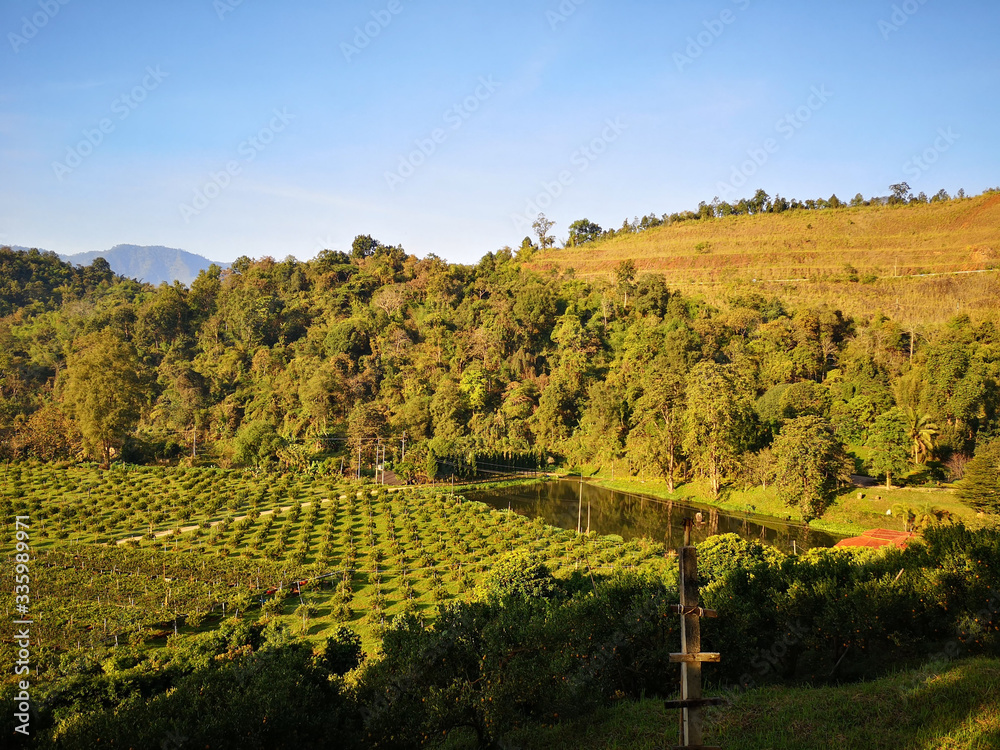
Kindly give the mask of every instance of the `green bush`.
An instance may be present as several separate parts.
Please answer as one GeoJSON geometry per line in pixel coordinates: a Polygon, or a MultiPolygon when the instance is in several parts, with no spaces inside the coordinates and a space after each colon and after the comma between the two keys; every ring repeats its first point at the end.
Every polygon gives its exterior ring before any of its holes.
{"type": "Polygon", "coordinates": [[[430,626],[411,614],[397,617],[384,635],[382,659],[368,664],[359,676],[358,696],[365,718],[365,732],[375,747],[415,747],[429,737],[441,737],[458,728],[472,729],[482,748],[498,743],[508,731],[533,721],[547,721],[581,715],[620,696],[662,691],[675,638],[676,618],[666,616],[668,607],[677,597],[657,578],[632,575],[601,581],[553,581],[553,587],[561,587],[559,595],[539,596],[531,585],[527,591],[506,590],[502,598],[444,607],[430,626]]]}
{"type": "Polygon", "coordinates": [[[547,598],[556,595],[559,590],[548,568],[542,561],[542,557],[526,552],[519,552],[505,555],[485,574],[476,590],[477,599],[491,603],[500,603],[512,597],[547,598]]]}
{"type": "Polygon", "coordinates": [[[746,544],[718,538],[702,544],[706,585],[702,590],[703,603],[721,614],[705,628],[705,648],[724,653],[717,675],[725,680],[756,683],[782,679],[825,679],[869,676],[908,660],[919,661],[937,653],[1000,654],[1000,531],[970,531],[960,526],[927,529],[925,545],[916,541],[905,550],[815,549],[795,558],[769,552],[756,555],[746,544]]]}

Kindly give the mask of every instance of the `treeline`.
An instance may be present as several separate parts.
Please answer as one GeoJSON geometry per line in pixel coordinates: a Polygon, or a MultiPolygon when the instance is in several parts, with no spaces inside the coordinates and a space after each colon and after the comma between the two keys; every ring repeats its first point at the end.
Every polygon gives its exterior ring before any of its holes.
{"type": "MultiPolygon", "coordinates": [[[[962,188],[953,197],[943,188],[929,198],[923,190],[914,196],[907,182],[891,185],[889,196],[872,196],[867,199],[859,192],[849,201],[843,201],[834,193],[828,198],[806,199],[785,198],[777,194],[773,198],[762,188],[756,190],[752,197],[731,201],[722,200],[717,196],[710,202],[701,201],[696,209],[658,215],[653,213],[631,219],[626,218],[620,228],[605,229],[585,218],[571,223],[565,247],[577,246],[597,240],[610,239],[618,236],[638,233],[661,226],[666,226],[681,222],[719,219],[735,216],[805,210],[809,211],[869,206],[922,204],[961,200],[969,197],[962,188]]],[[[522,246],[525,250],[554,245],[554,239],[546,234],[552,224],[548,222],[545,233],[539,234],[540,224],[533,225],[540,242],[536,246],[527,237],[527,243],[522,246]]],[[[1000,187],[985,190],[983,194],[1000,193],[1000,187]]]]}
{"type": "MultiPolygon", "coordinates": [[[[197,461],[303,470],[324,459],[349,473],[383,460],[409,481],[433,477],[441,466],[476,462],[617,465],[619,472],[662,476],[672,483],[702,476],[713,493],[731,481],[762,485],[800,470],[810,440],[827,446],[810,488],[789,491],[789,501],[821,509],[845,474],[860,468],[891,479],[919,467],[926,477],[958,476],[976,448],[1000,435],[1000,336],[993,321],[974,322],[960,315],[944,326],[904,327],[878,311],[858,320],[826,307],[789,309],[780,299],[739,292],[719,309],[671,290],[661,275],[639,274],[626,262],[609,281],[529,271],[508,247],[486,255],[475,265],[450,264],[432,255],[421,259],[362,235],[349,253],[325,251],[312,261],[240,258],[224,273],[214,266],[191,283],[153,287],[118,278],[106,279],[50,310],[29,305],[0,320],[0,450],[5,457],[51,459],[88,456],[107,462],[197,461]],[[864,447],[865,464],[845,463],[844,447],[864,447]]],[[[47,257],[37,280],[43,287],[70,273],[89,279],[103,269],[71,269],[47,257]]]]}
{"type": "Polygon", "coordinates": [[[58,308],[61,304],[93,297],[106,291],[116,281],[125,282],[113,273],[108,263],[103,259],[98,259],[88,266],[76,266],[62,262],[55,253],[41,252],[36,249],[26,251],[14,251],[8,247],[0,247],[0,317],[8,316],[21,309],[21,315],[30,315],[58,308]]]}

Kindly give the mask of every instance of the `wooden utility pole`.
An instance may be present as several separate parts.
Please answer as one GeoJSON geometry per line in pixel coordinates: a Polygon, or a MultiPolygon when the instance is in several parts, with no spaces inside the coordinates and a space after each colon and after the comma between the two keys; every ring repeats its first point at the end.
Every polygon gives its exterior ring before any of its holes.
{"type": "Polygon", "coordinates": [[[720,653],[706,653],[701,651],[700,634],[700,617],[717,617],[717,612],[700,608],[697,563],[697,550],[691,543],[692,519],[684,519],[684,546],[679,549],[680,581],[680,604],[673,607],[674,613],[681,615],[681,653],[671,654],[670,661],[681,664],[681,699],[677,701],[666,701],[666,708],[681,709],[680,736],[680,748],[702,748],[706,750],[722,750],[718,747],[703,745],[703,707],[725,703],[724,699],[702,697],[702,664],[721,661],[720,653]]]}
{"type": "Polygon", "coordinates": [[[578,523],[577,530],[578,536],[581,532],[582,518],[582,495],[583,489],[582,474],[581,470],[579,492],[578,515],[578,523]]]}

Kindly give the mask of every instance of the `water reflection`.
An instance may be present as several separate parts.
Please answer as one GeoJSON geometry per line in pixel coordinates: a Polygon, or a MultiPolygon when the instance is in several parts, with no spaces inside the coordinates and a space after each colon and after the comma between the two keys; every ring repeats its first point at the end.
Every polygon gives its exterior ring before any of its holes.
{"type": "Polygon", "coordinates": [[[616,534],[627,540],[644,537],[663,543],[668,547],[679,547],[683,540],[683,519],[694,519],[693,541],[698,542],[718,534],[735,533],[744,538],[763,541],[785,551],[832,546],[839,538],[798,523],[788,523],[768,517],[724,512],[712,507],[696,503],[669,501],[642,495],[612,490],[577,480],[558,480],[493,490],[471,491],[464,493],[468,499],[483,502],[497,509],[509,509],[531,518],[540,517],[548,524],[567,529],[589,530],[601,535],[616,534]]]}

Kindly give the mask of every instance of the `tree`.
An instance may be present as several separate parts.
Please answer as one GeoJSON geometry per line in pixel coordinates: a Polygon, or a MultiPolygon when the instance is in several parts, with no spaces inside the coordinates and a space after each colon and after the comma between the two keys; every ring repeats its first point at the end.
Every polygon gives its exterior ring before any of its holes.
{"type": "Polygon", "coordinates": [[[126,439],[134,430],[139,421],[146,396],[145,381],[134,348],[110,333],[104,332],[90,335],[81,340],[78,350],[69,357],[66,384],[62,394],[81,432],[85,449],[93,455],[99,456],[104,466],[109,466],[112,457],[120,451],[126,439]]]}
{"type": "Polygon", "coordinates": [[[385,409],[381,404],[373,403],[365,403],[358,401],[350,413],[348,419],[348,446],[353,461],[359,454],[359,450],[362,454],[375,453],[375,448],[380,440],[388,437],[388,421],[385,409]]]}
{"type": "Polygon", "coordinates": [[[911,187],[905,181],[900,183],[891,185],[889,188],[892,194],[891,198],[893,202],[905,202],[909,199],[911,187]]]}
{"type": "Polygon", "coordinates": [[[818,416],[803,416],[786,422],[772,446],[776,467],[776,483],[779,497],[789,506],[797,506],[806,521],[820,517],[832,501],[838,488],[850,479],[853,463],[835,436],[833,429],[828,421],[818,416]]]}
{"type": "Polygon", "coordinates": [[[538,239],[538,247],[543,250],[553,245],[555,241],[554,237],[550,236],[548,232],[555,224],[555,222],[547,219],[544,213],[540,213],[535,221],[532,223],[532,227],[538,239]]]}
{"type": "Polygon", "coordinates": [[[771,206],[771,197],[762,189],[757,189],[753,198],[748,201],[748,203],[754,214],[767,212],[771,206]]]}
{"type": "Polygon", "coordinates": [[[634,425],[638,428],[631,434],[639,438],[647,455],[660,469],[668,484],[668,492],[674,492],[674,484],[680,449],[684,412],[684,380],[681,374],[667,367],[662,356],[652,363],[642,394],[636,402],[632,416],[634,425]]]}
{"type": "Polygon", "coordinates": [[[525,236],[515,254],[515,259],[519,262],[529,262],[538,249],[532,242],[530,236],[525,236]]]}
{"type": "Polygon", "coordinates": [[[358,666],[364,657],[360,636],[348,627],[341,625],[327,639],[320,658],[320,663],[333,674],[343,675],[358,666]]]}
{"type": "Polygon", "coordinates": [[[590,242],[598,238],[601,234],[603,230],[600,226],[585,218],[572,223],[569,228],[570,235],[568,244],[573,246],[580,245],[590,242]]]}
{"type": "Polygon", "coordinates": [[[966,464],[964,476],[957,484],[960,497],[974,507],[984,511],[995,513],[1000,512],[1000,438],[978,448],[973,459],[966,464]]]}
{"type": "Polygon", "coordinates": [[[934,448],[934,439],[939,430],[928,414],[919,412],[909,407],[906,410],[907,424],[909,437],[912,443],[913,453],[913,466],[918,466],[930,455],[934,448]]]}
{"type": "Polygon", "coordinates": [[[197,430],[199,425],[204,419],[203,412],[205,404],[206,383],[203,377],[181,361],[166,361],[160,365],[158,381],[163,391],[153,410],[153,419],[161,419],[168,428],[183,432],[190,429],[192,438],[192,457],[196,456],[197,430]]]}
{"type": "Polygon", "coordinates": [[[887,488],[891,487],[891,477],[906,470],[909,464],[909,438],[906,419],[902,411],[896,407],[877,417],[870,429],[867,444],[872,450],[868,463],[875,472],[885,474],[887,488]]]}
{"type": "Polygon", "coordinates": [[[284,447],[285,441],[277,432],[273,424],[264,420],[244,422],[239,428],[234,439],[234,461],[240,465],[258,467],[275,458],[279,450],[284,447]]]}
{"type": "Polygon", "coordinates": [[[374,255],[382,246],[380,242],[369,235],[357,235],[352,244],[351,257],[357,260],[368,258],[374,255]]]}
{"type": "Polygon", "coordinates": [[[634,281],[636,274],[636,267],[633,260],[628,259],[620,262],[615,271],[615,281],[618,289],[623,298],[623,309],[627,309],[629,293],[635,289],[634,281]]]}
{"type": "Polygon", "coordinates": [[[731,367],[703,361],[691,370],[687,384],[687,405],[683,446],[698,473],[708,479],[712,497],[717,499],[725,475],[736,466],[738,455],[750,447],[755,428],[752,404],[748,390],[731,367]]]}

